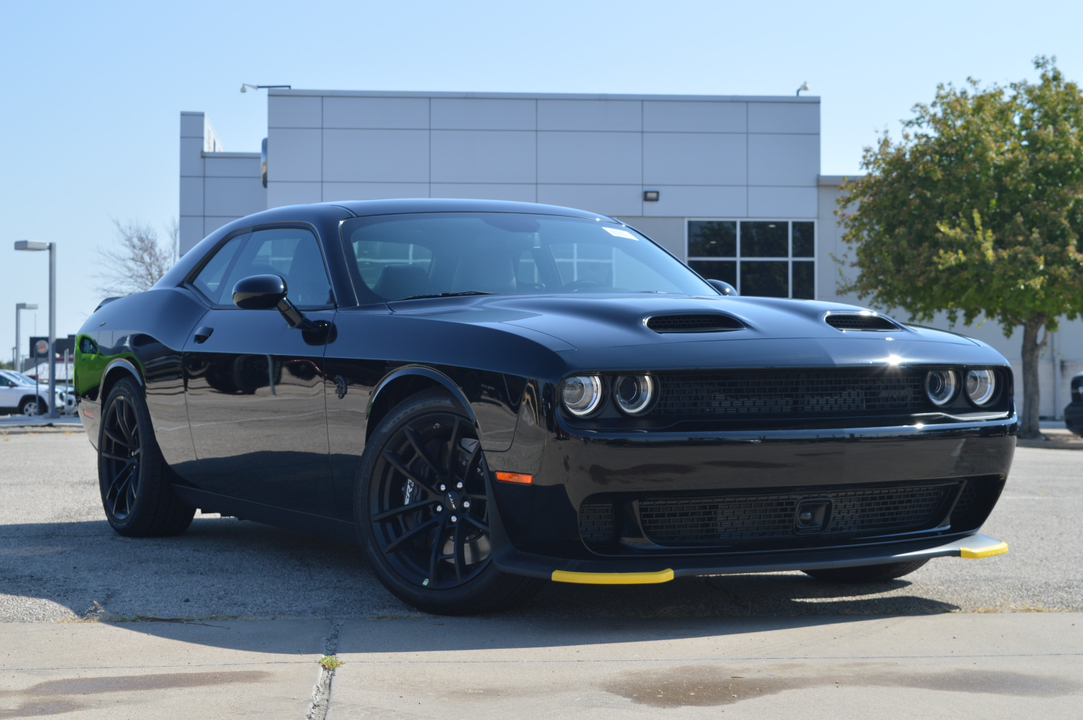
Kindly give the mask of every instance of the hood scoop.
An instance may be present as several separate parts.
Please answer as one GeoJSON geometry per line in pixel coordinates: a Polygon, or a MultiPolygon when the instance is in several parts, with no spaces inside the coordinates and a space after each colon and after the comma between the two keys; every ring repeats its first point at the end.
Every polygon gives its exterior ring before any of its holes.
{"type": "Polygon", "coordinates": [[[823,320],[830,326],[842,332],[855,331],[887,332],[894,331],[899,331],[903,330],[897,323],[883,316],[869,313],[828,313],[823,320]]]}
{"type": "Polygon", "coordinates": [[[659,334],[692,333],[703,333],[726,332],[745,329],[745,324],[731,316],[722,314],[713,313],[709,314],[690,314],[660,315],[647,318],[645,322],[647,328],[659,334]]]}

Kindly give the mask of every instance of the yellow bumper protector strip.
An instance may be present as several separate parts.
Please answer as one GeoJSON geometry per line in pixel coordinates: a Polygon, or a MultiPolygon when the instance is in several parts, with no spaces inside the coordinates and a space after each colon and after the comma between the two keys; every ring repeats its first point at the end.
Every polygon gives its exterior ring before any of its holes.
{"type": "Polygon", "coordinates": [[[965,548],[960,548],[960,557],[967,559],[980,559],[1005,554],[1010,550],[1006,542],[1000,542],[999,544],[976,550],[965,548]]]}
{"type": "Polygon", "coordinates": [[[629,573],[597,573],[575,572],[557,570],[553,571],[551,579],[556,582],[584,584],[612,585],[656,584],[672,581],[674,577],[674,572],[671,568],[655,572],[629,573]]]}

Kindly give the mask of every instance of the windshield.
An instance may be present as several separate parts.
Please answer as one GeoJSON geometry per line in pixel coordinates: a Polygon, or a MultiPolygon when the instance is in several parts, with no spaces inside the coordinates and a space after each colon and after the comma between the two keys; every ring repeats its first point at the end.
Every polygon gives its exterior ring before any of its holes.
{"type": "Polygon", "coordinates": [[[5,372],[4,376],[18,384],[25,385],[36,385],[35,381],[27,376],[17,372],[5,372]]]}
{"type": "Polygon", "coordinates": [[[342,231],[347,253],[357,269],[355,279],[382,300],[477,294],[628,293],[671,293],[693,295],[717,295],[716,291],[693,272],[648,239],[623,225],[593,219],[527,214],[435,213],[358,218],[344,223],[342,231]]]}

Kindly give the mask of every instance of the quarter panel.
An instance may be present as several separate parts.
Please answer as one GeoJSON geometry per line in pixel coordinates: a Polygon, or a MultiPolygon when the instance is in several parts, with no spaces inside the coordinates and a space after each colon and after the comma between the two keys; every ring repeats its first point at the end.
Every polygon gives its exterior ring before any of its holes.
{"type": "Polygon", "coordinates": [[[119,299],[104,306],[91,316],[80,331],[80,338],[88,337],[94,345],[84,347],[81,340],[76,359],[76,374],[81,402],[90,401],[88,407],[81,410],[88,432],[97,431],[96,417],[87,418],[87,410],[94,415],[117,377],[104,373],[113,361],[125,361],[140,375],[157,441],[166,462],[184,479],[195,480],[198,476],[185,402],[181,354],[185,339],[206,311],[206,307],[185,288],[157,288],[147,292],[119,299]]]}

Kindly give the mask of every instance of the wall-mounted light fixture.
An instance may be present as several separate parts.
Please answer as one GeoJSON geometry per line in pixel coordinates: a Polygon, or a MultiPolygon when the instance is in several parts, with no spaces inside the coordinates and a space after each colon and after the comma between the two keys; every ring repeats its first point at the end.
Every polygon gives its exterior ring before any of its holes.
{"type": "Polygon", "coordinates": [[[801,91],[809,91],[810,89],[806,80],[796,91],[796,96],[800,96],[801,91]]]}
{"type": "Polygon", "coordinates": [[[656,190],[648,190],[643,192],[643,200],[646,202],[658,202],[660,198],[660,192],[656,190]]]}
{"type": "Polygon", "coordinates": [[[240,93],[245,93],[249,87],[254,90],[265,89],[291,89],[291,85],[258,85],[243,83],[240,89],[240,93]]]}

